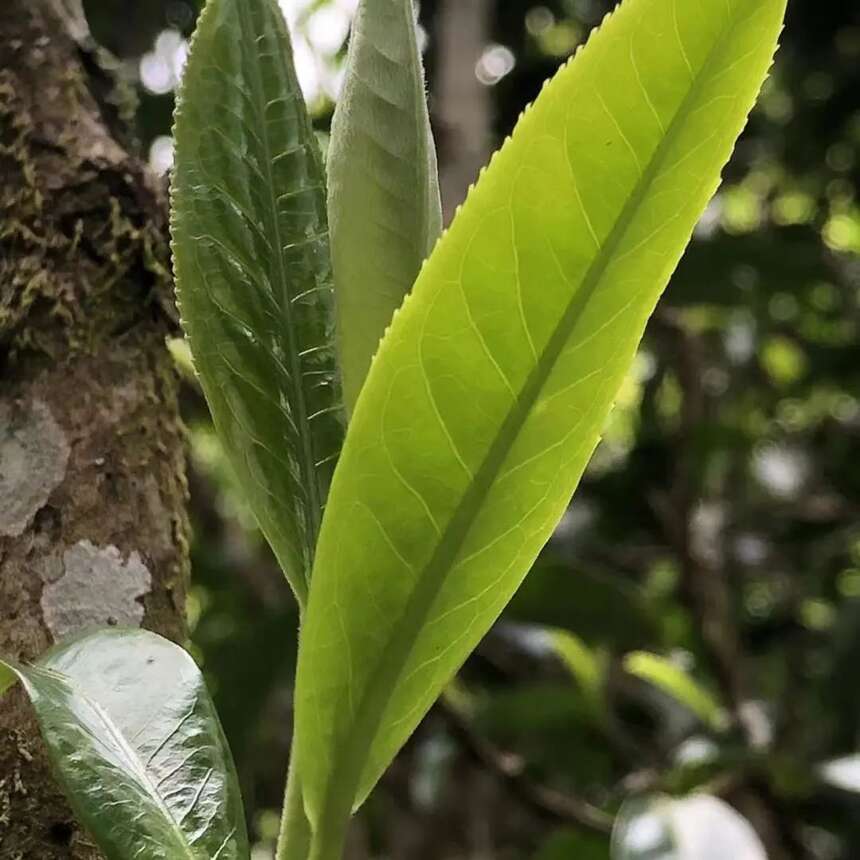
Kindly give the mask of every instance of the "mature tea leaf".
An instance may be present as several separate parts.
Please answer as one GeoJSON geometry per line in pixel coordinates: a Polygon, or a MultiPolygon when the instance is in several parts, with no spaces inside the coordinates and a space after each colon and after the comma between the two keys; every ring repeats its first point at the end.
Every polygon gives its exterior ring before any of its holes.
{"type": "Polygon", "coordinates": [[[497,617],[558,522],[594,447],[650,314],[712,193],[771,62],[786,0],[625,0],[571,63],[548,85],[491,164],[424,268],[381,345],[355,409],[323,523],[300,652],[297,686],[297,748],[308,815],[330,856],[350,809],[361,802],[442,688],[497,617]]]}
{"type": "Polygon", "coordinates": [[[296,78],[287,30],[275,0],[209,0],[198,24],[181,89],[175,123],[176,157],[172,186],[172,229],[178,294],[197,369],[222,443],[260,524],[298,596],[304,598],[322,507],[343,434],[335,369],[332,292],[321,159],[296,78]]]}
{"type": "Polygon", "coordinates": [[[353,25],[344,86],[334,114],[328,161],[328,206],[339,325],[338,334],[345,404],[351,411],[383,334],[440,234],[442,221],[435,150],[426,103],[424,79],[412,0],[362,0],[353,25]]]}
{"type": "Polygon", "coordinates": [[[238,782],[229,748],[198,668],[184,650],[157,635],[139,630],[113,629],[86,634],[59,644],[31,667],[0,662],[0,687],[2,691],[4,669],[18,676],[32,702],[56,774],[74,810],[108,860],[180,860],[232,860],[249,857],[249,846],[238,782]]]}

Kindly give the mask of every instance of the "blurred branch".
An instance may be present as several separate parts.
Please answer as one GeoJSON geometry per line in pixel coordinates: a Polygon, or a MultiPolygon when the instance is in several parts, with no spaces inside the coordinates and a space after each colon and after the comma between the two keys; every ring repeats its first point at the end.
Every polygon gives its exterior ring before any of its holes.
{"type": "MultiPolygon", "coordinates": [[[[655,314],[655,327],[665,338],[675,358],[674,365],[682,395],[679,427],[675,444],[676,456],[669,495],[654,497],[652,504],[670,543],[674,547],[681,569],[681,597],[691,610],[698,624],[706,654],[734,719],[751,747],[756,747],[747,715],[750,698],[746,673],[747,666],[730,583],[722,553],[708,559],[697,544],[695,517],[700,495],[696,475],[696,439],[706,417],[707,402],[702,382],[705,369],[704,342],[677,315],[665,311],[655,314]]],[[[794,837],[791,817],[784,816],[766,786],[743,780],[731,794],[731,800],[753,824],[766,846],[769,860],[786,860],[803,856],[794,837]]],[[[720,523],[715,545],[725,542],[725,523],[720,523]]]]}
{"type": "Polygon", "coordinates": [[[669,494],[653,496],[651,503],[669,542],[676,552],[681,570],[681,597],[691,610],[698,624],[707,655],[733,716],[741,723],[742,707],[747,698],[745,671],[740,633],[735,622],[731,590],[722,565],[705,559],[696,546],[695,529],[696,508],[699,500],[695,472],[695,439],[705,417],[706,405],[702,381],[704,369],[703,343],[699,337],[688,329],[675,315],[664,311],[655,315],[655,328],[662,333],[674,355],[674,365],[682,395],[679,427],[675,446],[676,456],[669,494]]]}
{"type": "Polygon", "coordinates": [[[589,831],[601,834],[610,834],[612,827],[613,817],[581,797],[562,792],[532,780],[525,774],[526,762],[521,756],[499,749],[477,733],[463,715],[449,703],[442,699],[437,707],[445,719],[451,733],[471,759],[497,776],[510,788],[513,794],[544,818],[575,825],[589,831]]]}
{"type": "Polygon", "coordinates": [[[491,145],[491,100],[488,88],[480,83],[475,72],[476,65],[489,39],[488,33],[491,2],[487,0],[442,0],[438,13],[436,73],[433,90],[434,118],[437,124],[440,182],[445,224],[450,222],[456,208],[464,199],[468,188],[488,159],[491,145]]]}

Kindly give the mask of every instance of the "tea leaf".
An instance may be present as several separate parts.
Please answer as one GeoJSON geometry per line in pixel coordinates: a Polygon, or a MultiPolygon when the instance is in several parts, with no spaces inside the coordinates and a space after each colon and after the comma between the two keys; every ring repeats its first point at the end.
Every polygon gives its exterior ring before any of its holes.
{"type": "Polygon", "coordinates": [[[350,811],[360,804],[450,678],[494,622],[558,523],[587,463],[652,311],[718,181],[771,62],[786,0],[625,0],[573,61],[549,83],[488,168],[425,266],[381,345],[355,409],[321,531],[300,655],[297,684],[297,745],[306,807],[319,841],[315,860],[335,856],[350,811]]]}
{"type": "Polygon", "coordinates": [[[175,125],[176,154],[172,186],[172,233],[178,296],[195,363],[222,444],[261,527],[300,600],[304,600],[323,505],[343,433],[335,360],[333,305],[322,162],[295,74],[287,29],[275,0],[209,0],[198,24],[180,92],[175,125]]]}
{"type": "Polygon", "coordinates": [[[339,323],[338,334],[345,403],[351,411],[383,334],[439,236],[442,222],[435,150],[426,103],[424,79],[412,0],[362,0],[353,25],[344,84],[334,115],[328,161],[329,198],[328,207],[339,323]]]}
{"type": "Polygon", "coordinates": [[[73,808],[108,860],[130,860],[144,856],[156,860],[242,860],[250,854],[238,781],[227,743],[199,670],[185,651],[155,634],[137,630],[110,629],[73,638],[52,649],[33,666],[0,662],[0,691],[4,672],[18,676],[33,705],[53,768],[73,808]]]}

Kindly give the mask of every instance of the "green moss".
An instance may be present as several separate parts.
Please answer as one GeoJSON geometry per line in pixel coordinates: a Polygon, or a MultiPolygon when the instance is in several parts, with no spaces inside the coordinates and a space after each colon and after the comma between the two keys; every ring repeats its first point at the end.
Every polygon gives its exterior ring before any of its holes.
{"type": "MultiPolygon", "coordinates": [[[[12,74],[5,70],[0,75],[0,158],[7,181],[0,194],[3,211],[10,213],[0,227],[0,288],[0,346],[12,357],[21,352],[40,352],[53,359],[63,353],[92,352],[100,342],[131,327],[155,297],[169,294],[170,276],[165,237],[138,206],[135,195],[124,191],[140,178],[129,176],[125,165],[82,163],[45,154],[44,147],[34,148],[34,123],[18,96],[12,74]],[[46,189],[51,188],[56,199],[46,202],[46,189]]],[[[71,73],[64,86],[78,97],[83,84],[71,73]]],[[[61,139],[60,146],[70,155],[81,148],[61,139]]]]}

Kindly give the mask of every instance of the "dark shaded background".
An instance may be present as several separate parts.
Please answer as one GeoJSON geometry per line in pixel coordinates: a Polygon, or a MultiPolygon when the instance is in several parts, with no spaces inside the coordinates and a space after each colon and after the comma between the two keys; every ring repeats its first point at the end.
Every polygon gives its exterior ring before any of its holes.
{"type": "MultiPolygon", "coordinates": [[[[852,0],[792,0],[778,63],[726,176],[648,332],[641,354],[575,502],[515,601],[395,763],[355,825],[350,852],[355,858],[607,858],[602,812],[612,815],[630,791],[709,789],[733,804],[755,823],[773,858],[860,858],[860,762],[846,770],[858,793],[831,785],[821,776],[820,763],[860,751],[860,258],[860,10],[852,0]],[[720,703],[728,728],[708,728],[680,701],[624,671],[624,657],[638,649],[672,660],[720,703]],[[571,665],[558,657],[560,640],[581,657],[571,665]],[[603,679],[596,689],[583,681],[583,664],[603,679]]],[[[288,590],[231,484],[198,391],[189,376],[184,397],[193,458],[194,584],[190,602],[194,649],[206,672],[237,759],[260,859],[271,856],[289,741],[296,615],[288,590]]],[[[422,5],[432,111],[438,139],[447,211],[463,196],[466,184],[541,85],[612,5],[608,0],[429,0],[422,5]]],[[[196,8],[184,0],[86,0],[95,36],[121,59],[121,73],[138,93],[135,134],[158,170],[167,167],[173,92],[196,8]]],[[[330,119],[347,18],[336,0],[284,0],[292,10],[301,70],[321,133],[330,119]]]]}

